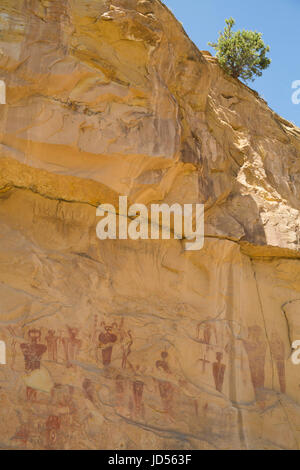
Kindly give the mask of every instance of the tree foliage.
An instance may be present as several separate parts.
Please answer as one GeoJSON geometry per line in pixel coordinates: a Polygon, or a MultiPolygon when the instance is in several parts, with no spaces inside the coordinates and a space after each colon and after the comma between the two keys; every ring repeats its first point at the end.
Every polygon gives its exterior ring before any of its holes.
{"type": "Polygon", "coordinates": [[[219,33],[218,43],[207,43],[216,50],[216,56],[220,64],[225,71],[235,78],[240,78],[245,81],[249,80],[254,81],[254,76],[261,76],[263,70],[270,66],[271,60],[266,56],[270,48],[264,44],[262,37],[262,33],[246,30],[233,32],[232,29],[236,21],[232,18],[226,19],[226,25],[223,32],[219,33]]]}

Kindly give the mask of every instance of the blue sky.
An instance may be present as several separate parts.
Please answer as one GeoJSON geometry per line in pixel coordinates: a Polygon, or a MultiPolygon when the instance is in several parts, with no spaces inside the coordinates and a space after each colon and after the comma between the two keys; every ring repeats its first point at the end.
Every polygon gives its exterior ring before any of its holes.
{"type": "Polygon", "coordinates": [[[255,30],[263,33],[263,39],[271,48],[269,56],[272,60],[270,67],[263,72],[263,76],[258,78],[253,82],[248,82],[249,86],[257,91],[268,103],[271,108],[283,117],[300,127],[300,103],[297,105],[292,103],[292,95],[296,90],[292,90],[292,83],[300,78],[300,0],[253,0],[249,1],[237,0],[163,0],[183,26],[189,36],[199,49],[206,50],[216,54],[206,43],[210,41],[214,42],[218,36],[218,32],[224,28],[226,18],[233,17],[236,21],[235,28],[255,30]]]}

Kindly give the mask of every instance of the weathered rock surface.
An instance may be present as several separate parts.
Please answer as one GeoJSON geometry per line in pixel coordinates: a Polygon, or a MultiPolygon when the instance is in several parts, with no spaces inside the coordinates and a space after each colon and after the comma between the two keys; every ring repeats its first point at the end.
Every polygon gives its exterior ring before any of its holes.
{"type": "Polygon", "coordinates": [[[159,0],[2,0],[0,6],[0,78],[7,84],[7,104],[0,107],[0,338],[7,344],[7,365],[0,366],[0,448],[40,449],[298,449],[300,442],[300,367],[291,362],[291,343],[300,337],[300,262],[299,241],[300,181],[300,130],[276,115],[256,93],[225,74],[207,53],[198,51],[174,17],[159,0]],[[203,250],[188,253],[180,240],[159,241],[99,240],[96,236],[96,208],[102,201],[116,204],[119,194],[148,205],[155,202],[206,203],[206,236],[203,250]]]}

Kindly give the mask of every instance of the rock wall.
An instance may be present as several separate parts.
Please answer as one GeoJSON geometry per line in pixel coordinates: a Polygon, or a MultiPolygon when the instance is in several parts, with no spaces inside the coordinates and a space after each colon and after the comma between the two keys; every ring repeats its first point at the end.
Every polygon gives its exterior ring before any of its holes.
{"type": "Polygon", "coordinates": [[[298,449],[300,444],[300,367],[291,362],[291,343],[300,337],[300,254],[299,250],[300,170],[300,130],[274,113],[254,91],[228,76],[208,54],[197,49],[169,10],[158,0],[0,0],[0,77],[7,85],[7,104],[0,107],[0,337],[7,345],[7,365],[0,365],[0,448],[11,449],[298,449]],[[143,203],[205,203],[205,245],[201,251],[185,252],[183,240],[99,240],[96,236],[96,207],[103,202],[116,204],[120,194],[128,196],[129,201],[143,203]]]}

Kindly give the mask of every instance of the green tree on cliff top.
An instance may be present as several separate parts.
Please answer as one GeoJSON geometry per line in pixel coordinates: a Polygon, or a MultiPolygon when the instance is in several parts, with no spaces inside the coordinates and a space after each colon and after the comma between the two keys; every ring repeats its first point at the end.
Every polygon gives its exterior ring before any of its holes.
{"type": "Polygon", "coordinates": [[[271,61],[266,55],[270,50],[269,46],[265,45],[262,39],[262,34],[255,31],[248,31],[246,30],[233,32],[232,29],[236,21],[232,18],[226,19],[226,25],[223,32],[219,33],[218,43],[207,43],[216,50],[216,56],[222,68],[234,78],[240,78],[245,81],[249,80],[254,81],[254,76],[261,76],[263,70],[270,66],[271,61]]]}

